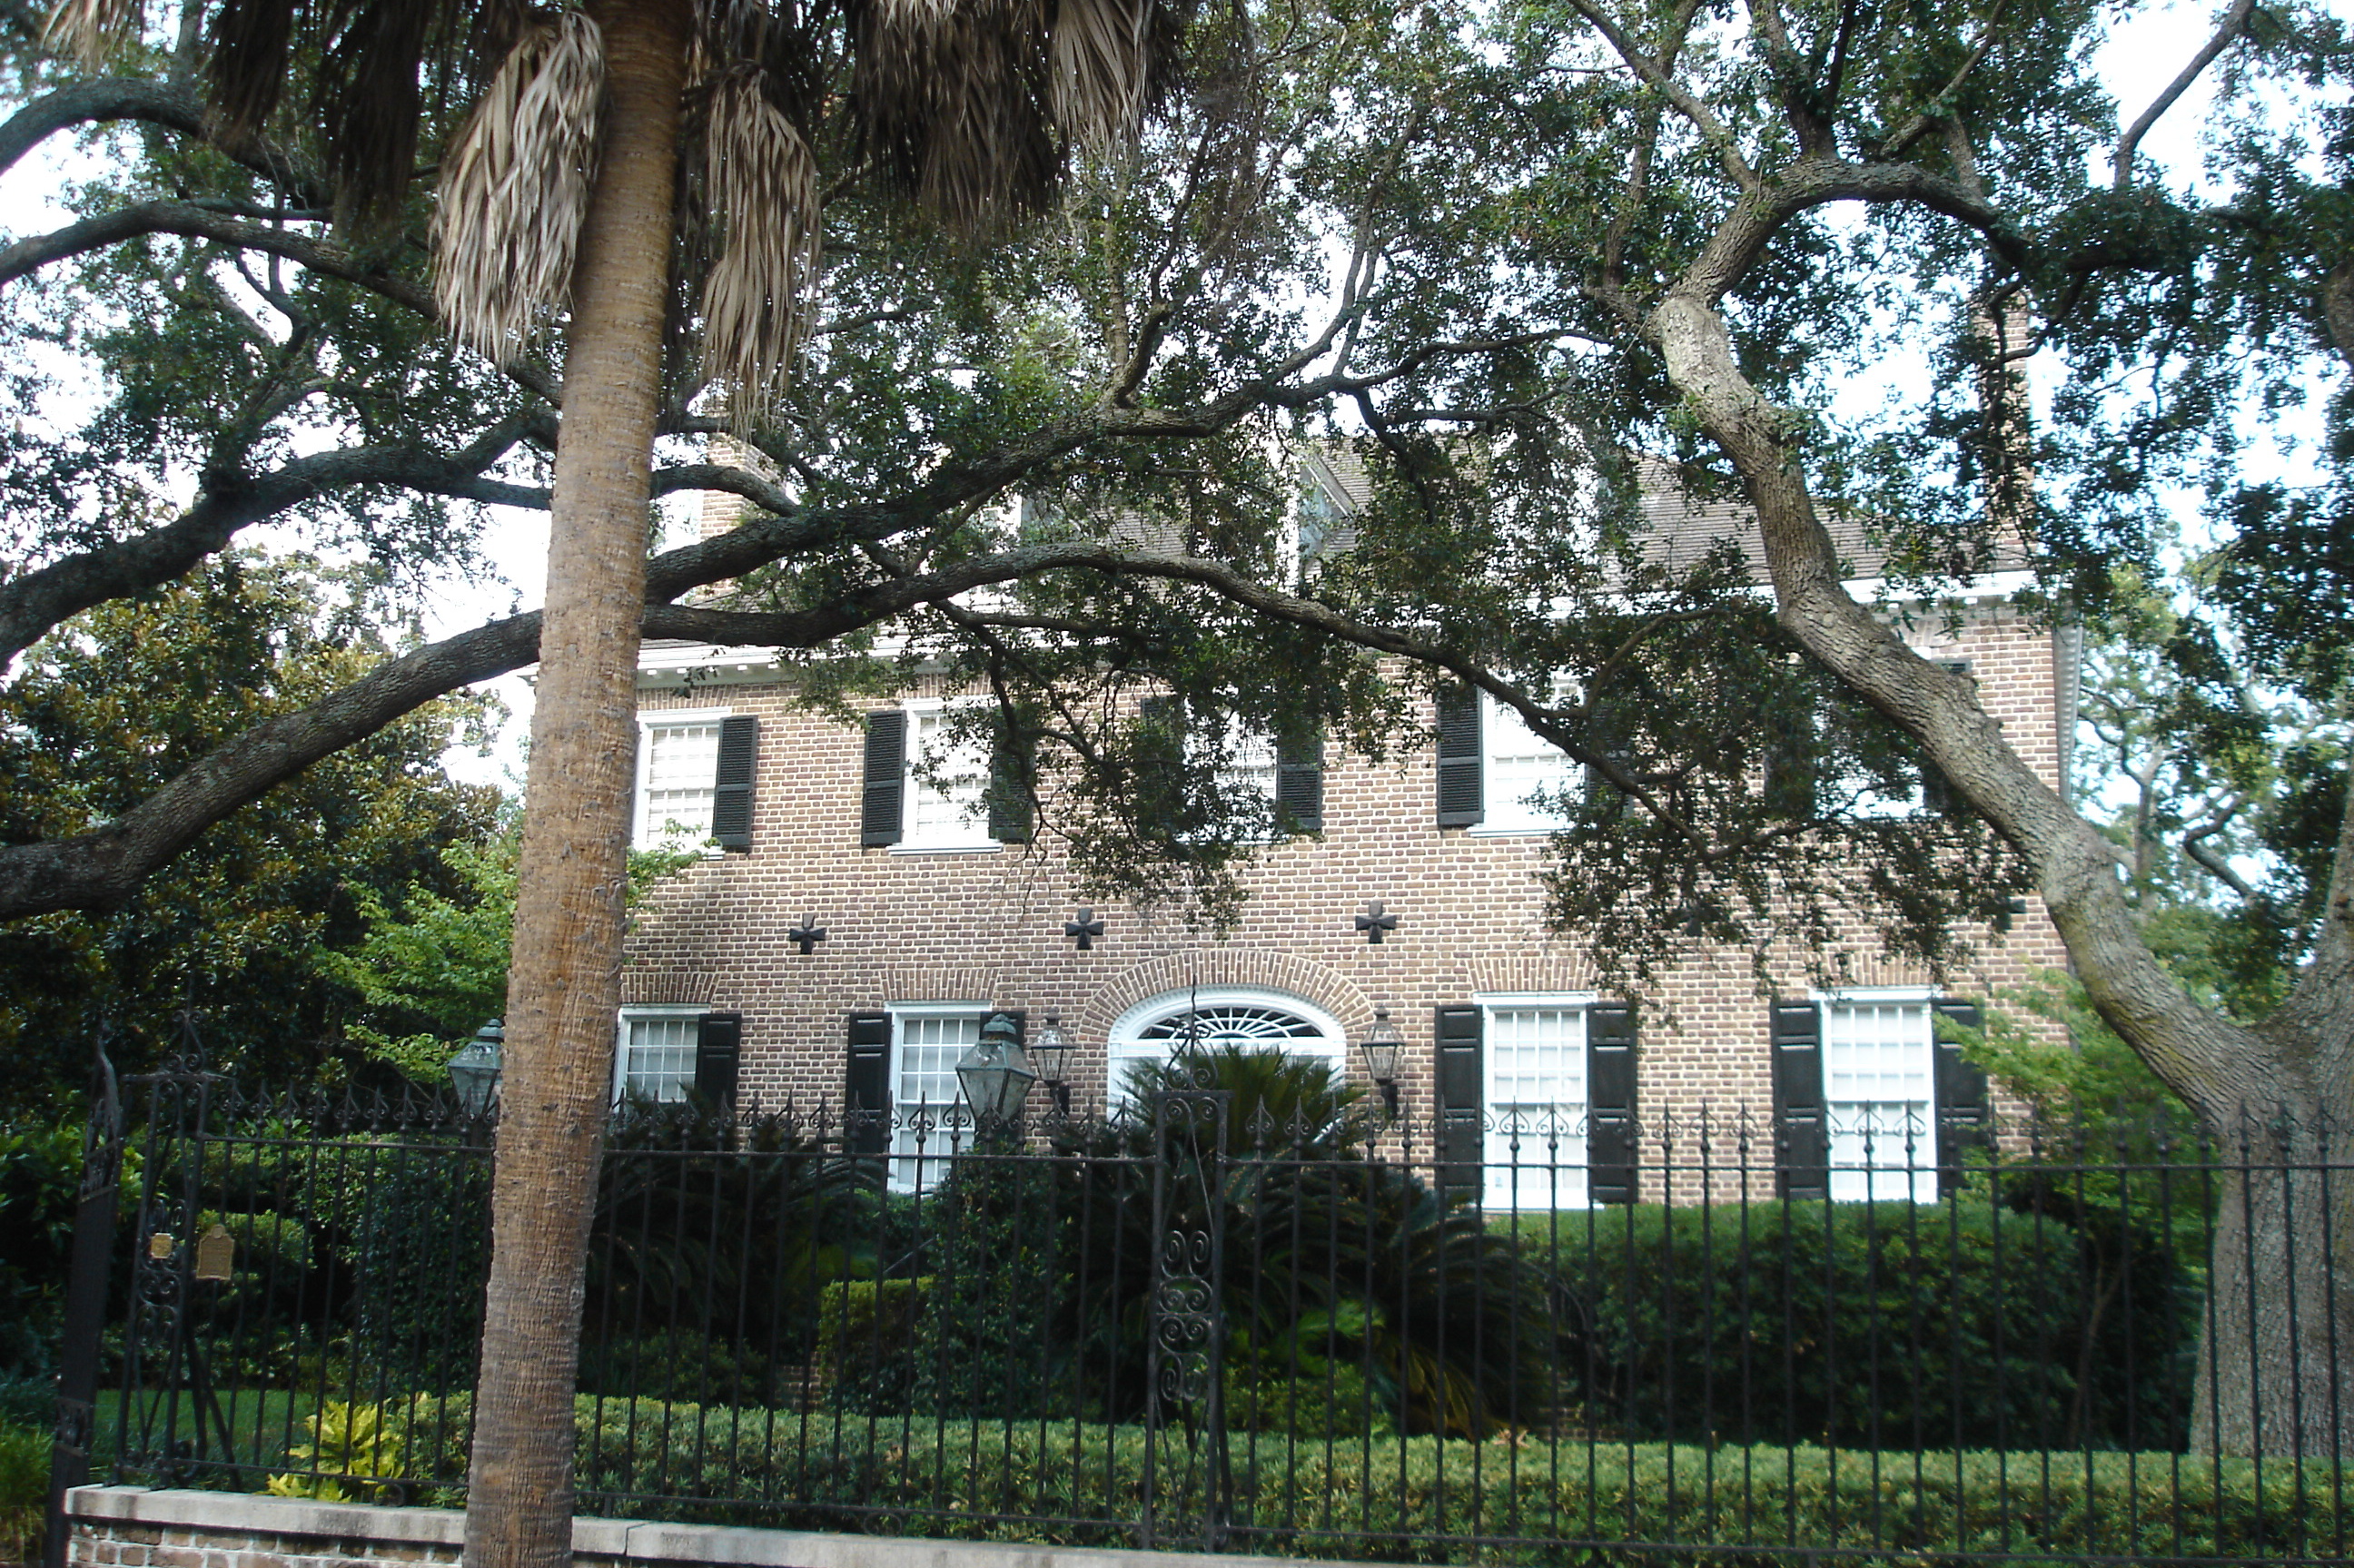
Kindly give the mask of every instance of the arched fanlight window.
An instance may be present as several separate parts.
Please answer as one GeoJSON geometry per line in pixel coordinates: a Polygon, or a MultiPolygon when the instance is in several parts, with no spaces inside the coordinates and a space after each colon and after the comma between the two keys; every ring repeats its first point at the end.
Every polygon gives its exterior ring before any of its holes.
{"type": "Polygon", "coordinates": [[[1288,993],[1238,987],[1201,988],[1162,993],[1129,1009],[1113,1025],[1108,1039],[1111,1096],[1115,1103],[1123,1098],[1129,1065],[1142,1060],[1163,1061],[1189,1039],[1210,1050],[1234,1046],[1245,1049],[1279,1050],[1288,1055],[1330,1061],[1338,1071],[1346,1066],[1346,1037],[1337,1021],[1316,1006],[1288,993]]]}

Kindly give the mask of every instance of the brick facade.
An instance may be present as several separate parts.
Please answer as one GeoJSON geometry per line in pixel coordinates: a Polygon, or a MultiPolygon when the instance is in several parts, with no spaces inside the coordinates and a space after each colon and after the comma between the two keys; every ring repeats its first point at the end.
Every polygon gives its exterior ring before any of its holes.
{"type": "MultiPolygon", "coordinates": [[[[1543,930],[1538,872],[1546,841],[1436,826],[1432,753],[1406,751],[1381,767],[1327,755],[1322,838],[1270,844],[1251,867],[1239,926],[1221,939],[1122,906],[1098,907],[1106,933],[1082,952],[1062,932],[1082,898],[1049,835],[1036,846],[933,852],[861,847],[862,731],[793,705],[779,673],[758,660],[700,665],[691,692],[662,667],[642,676],[642,712],[718,711],[756,715],[758,726],[750,852],[710,856],[657,889],[637,916],[622,980],[625,1004],[686,1003],[743,1014],[740,1091],[767,1104],[839,1105],[844,1089],[844,1015],[913,1001],[969,1001],[1059,1016],[1084,1050],[1074,1075],[1083,1105],[1102,1094],[1104,1041],[1115,1020],[1136,1002],[1195,985],[1249,987],[1296,997],[1327,1012],[1354,1041],[1385,1006],[1407,1041],[1401,1086],[1409,1110],[1426,1113],[1433,1091],[1435,1010],[1491,993],[1588,993],[1595,979],[1577,945],[1543,930]],[[1353,925],[1373,899],[1398,919],[1377,946],[1353,925]],[[810,916],[829,935],[807,956],[785,934],[810,916]]],[[[1667,974],[1643,1013],[1638,1044],[1640,1114],[1763,1109],[1771,1104],[1767,1010],[1744,952],[1711,952],[1667,974]]],[[[1986,705],[2044,779],[2061,786],[2073,672],[2052,634],[1992,599],[1914,618],[1914,646],[1930,658],[1967,660],[1986,705]]],[[[2034,900],[2007,935],[1988,933],[1970,977],[1946,988],[1954,995],[1992,996],[2064,959],[2055,931],[2034,900]]],[[[1882,957],[1872,933],[1856,932],[1847,961],[1857,986],[1926,986],[1928,975],[1882,957]]],[[[1803,999],[1805,969],[1794,957],[1774,971],[1776,984],[1803,999]]]]}

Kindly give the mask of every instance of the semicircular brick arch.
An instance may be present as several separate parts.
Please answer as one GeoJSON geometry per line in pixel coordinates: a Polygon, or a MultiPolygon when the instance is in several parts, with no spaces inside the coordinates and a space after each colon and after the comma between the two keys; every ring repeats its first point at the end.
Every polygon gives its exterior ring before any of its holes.
{"type": "Polygon", "coordinates": [[[1338,1022],[1349,1038],[1357,1038],[1373,1019],[1373,1003],[1357,985],[1328,967],[1280,950],[1220,947],[1168,954],[1137,964],[1098,989],[1081,1009],[1080,1026],[1090,1039],[1106,1039],[1114,1022],[1129,1008],[1150,998],[1194,986],[1246,988],[1291,994],[1316,1005],[1338,1022]]]}

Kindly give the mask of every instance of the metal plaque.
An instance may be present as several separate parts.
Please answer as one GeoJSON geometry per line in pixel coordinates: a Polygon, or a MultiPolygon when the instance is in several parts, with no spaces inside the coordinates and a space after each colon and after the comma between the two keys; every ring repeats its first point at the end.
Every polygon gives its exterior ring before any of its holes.
{"type": "Polygon", "coordinates": [[[170,1233],[157,1232],[151,1235],[148,1250],[150,1258],[160,1261],[170,1259],[176,1247],[176,1240],[170,1233]]]}
{"type": "Polygon", "coordinates": [[[193,1277],[198,1280],[227,1280],[232,1277],[236,1243],[224,1224],[217,1222],[199,1238],[196,1245],[193,1277]]]}

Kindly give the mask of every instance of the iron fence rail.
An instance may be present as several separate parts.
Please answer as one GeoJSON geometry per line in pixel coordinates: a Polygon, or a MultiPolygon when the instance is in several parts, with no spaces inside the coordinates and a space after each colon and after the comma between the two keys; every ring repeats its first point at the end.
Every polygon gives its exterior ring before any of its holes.
{"type": "MultiPolygon", "coordinates": [[[[630,1108],[610,1130],[590,1252],[578,1396],[581,1507],[628,1515],[869,1531],[1415,1561],[1566,1562],[1596,1552],[1769,1560],[2349,1561],[2348,1457],[2336,1438],[2248,1457],[2192,1451],[2202,1411],[2235,1397],[2213,1339],[2220,1203],[2254,1174],[2296,1171],[2327,1194],[2348,1178],[2343,1141],[2328,1128],[2200,1140],[2168,1130],[2003,1126],[1921,1195],[1849,1202],[1789,1201],[1770,1120],[1733,1112],[1639,1128],[1636,1204],[1553,1208],[1547,1194],[1584,1192],[1575,1126],[1529,1123],[1474,1169],[1428,1128],[1351,1108],[1279,1118],[1207,1081],[1119,1117],[985,1128],[945,1123],[885,1159],[860,1155],[875,1130],[817,1116],[630,1108]]],[[[269,1099],[192,1072],[142,1082],[112,1307],[102,1332],[96,1444],[119,1479],[453,1504],[463,1499],[494,1130],[435,1100],[269,1099]]],[[[2321,1319],[2268,1328],[2337,1340],[2334,1255],[2321,1319]]],[[[2341,1403],[2334,1354],[2303,1402],[2341,1403]]]]}

